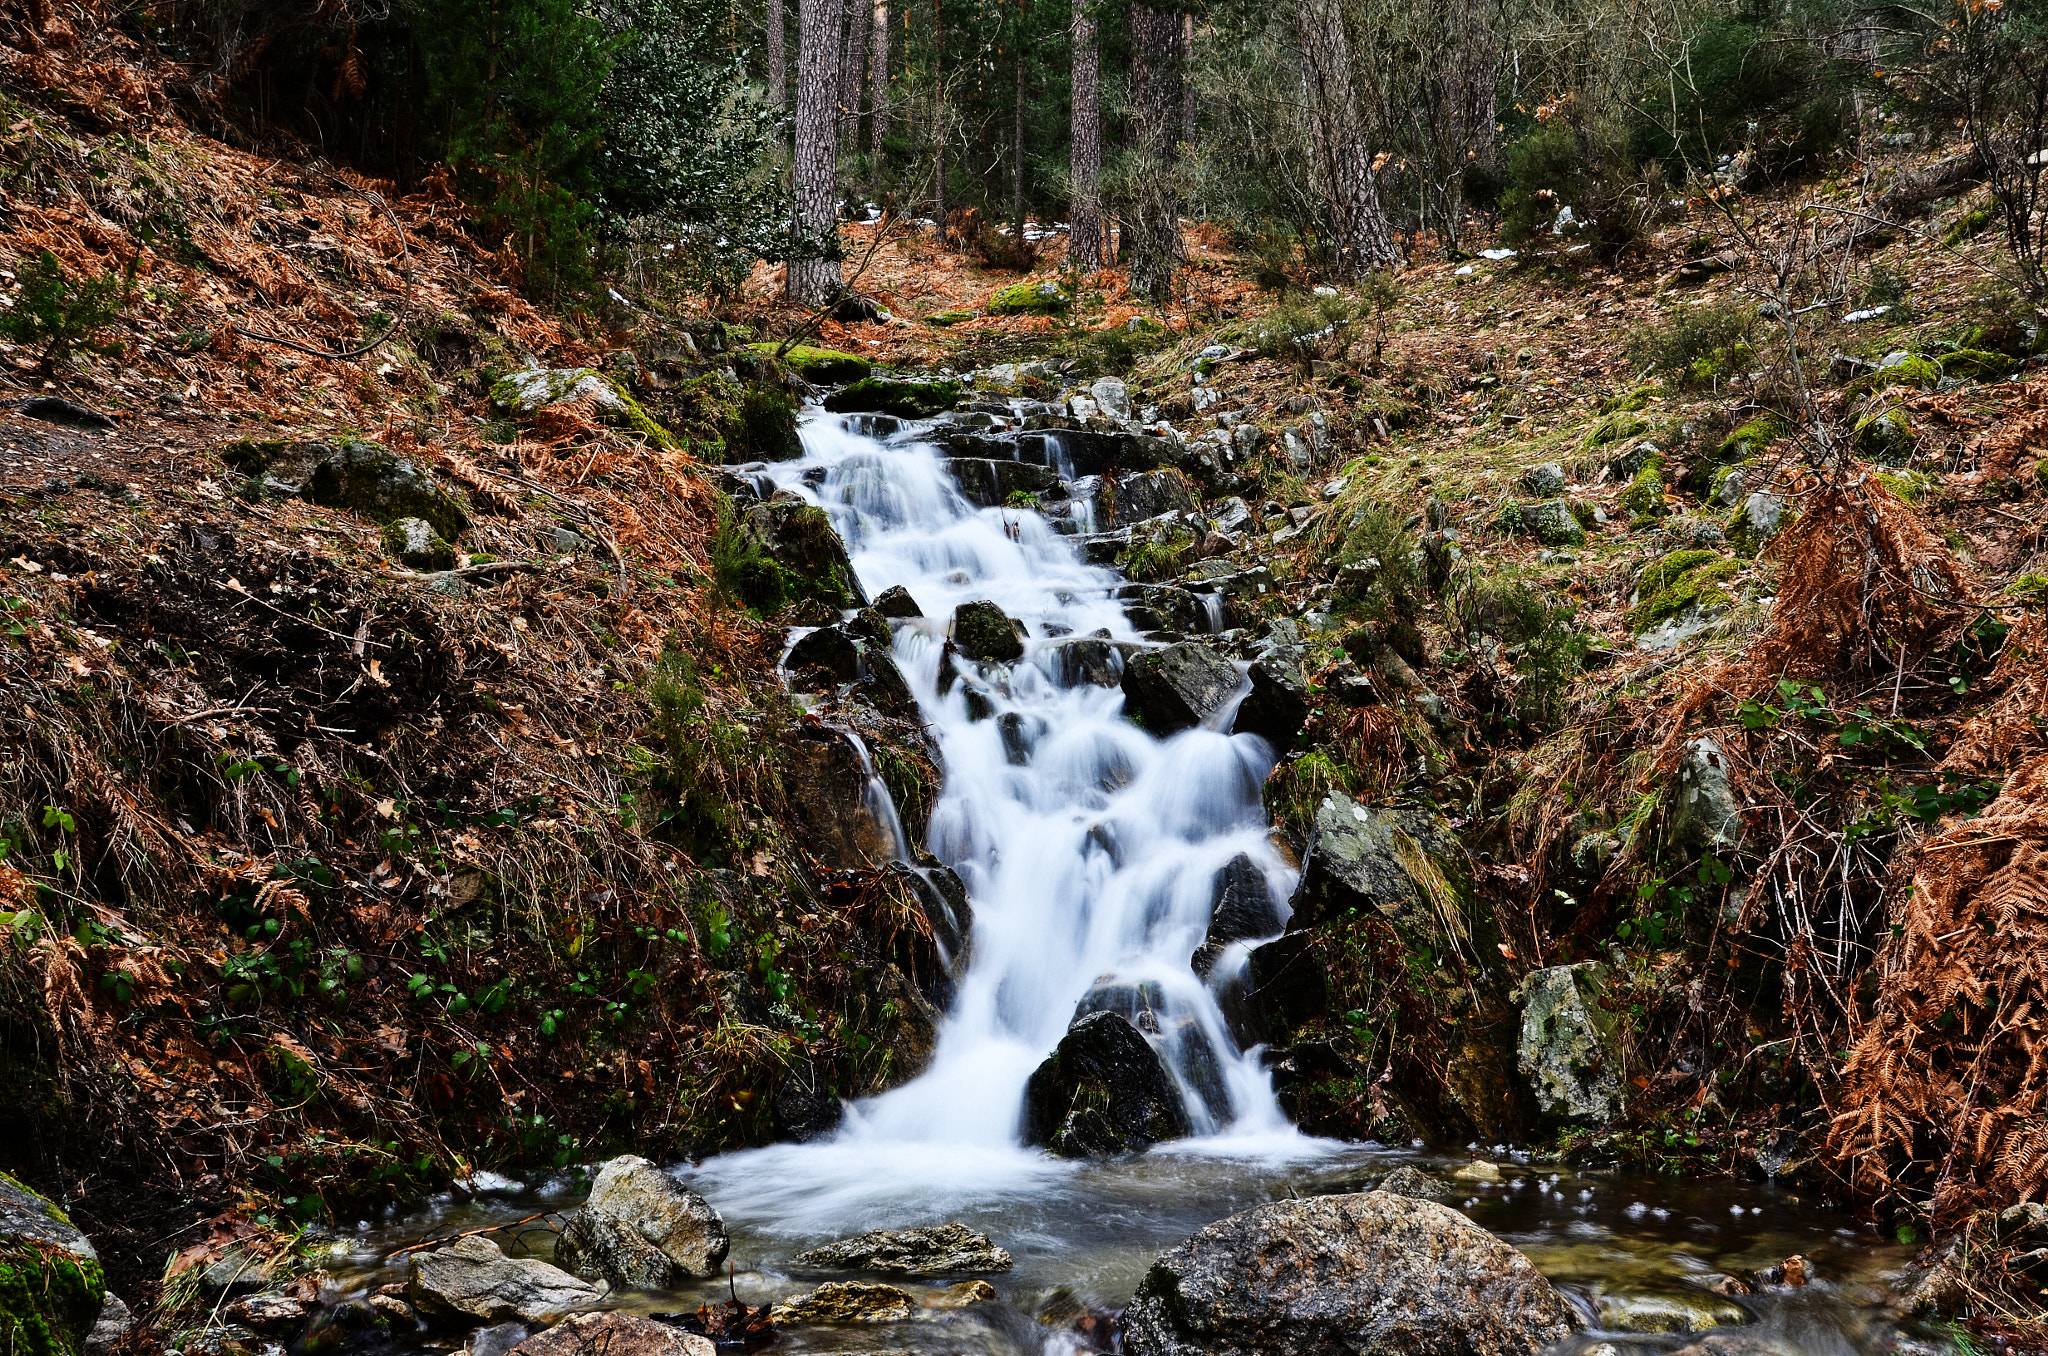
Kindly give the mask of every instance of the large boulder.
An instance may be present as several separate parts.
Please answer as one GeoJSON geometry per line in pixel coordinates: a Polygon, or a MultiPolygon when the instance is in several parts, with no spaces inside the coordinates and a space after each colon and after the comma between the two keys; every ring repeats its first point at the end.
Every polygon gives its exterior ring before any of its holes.
{"type": "Polygon", "coordinates": [[[1202,948],[1195,953],[1192,964],[1197,973],[1206,977],[1224,948],[1231,942],[1273,936],[1282,930],[1283,920],[1269,889],[1264,872],[1248,854],[1239,853],[1213,877],[1211,919],[1202,948]]]}
{"type": "Polygon", "coordinates": [[[1186,1108],[1158,1053],[1132,1023],[1113,1011],[1092,1011],[1079,1018],[1026,1084],[1023,1141],[1066,1157],[1096,1157],[1140,1151],[1154,1143],[1188,1136],[1191,1127],[1186,1108]]]}
{"type": "Polygon", "coordinates": [[[56,1205],[5,1174],[0,1174],[0,1350],[28,1352],[40,1356],[80,1356],[108,1300],[102,1267],[92,1244],[56,1205]]]}
{"type": "Polygon", "coordinates": [[[470,523],[462,504],[437,482],[423,463],[363,440],[344,438],[332,442],[240,441],[221,449],[225,464],[256,481],[264,492],[284,497],[301,497],[313,503],[356,513],[380,524],[391,524],[408,517],[424,520],[440,538],[455,542],[470,523]]]}
{"type": "Polygon", "coordinates": [[[1023,645],[1013,622],[993,601],[979,600],[961,604],[955,609],[952,625],[953,642],[961,654],[972,660],[1006,663],[1022,657],[1023,645]]]}
{"type": "Polygon", "coordinates": [[[1549,1118],[1590,1123],[1607,1122],[1619,1112],[1623,1096],[1620,1055],[1614,1044],[1615,1015],[1601,1004],[1609,974],[1603,963],[1591,961],[1533,971],[1522,980],[1523,1014],[1517,1051],[1519,1071],[1529,1080],[1542,1113],[1549,1118]]]}
{"type": "Polygon", "coordinates": [[[1201,724],[1220,709],[1237,691],[1242,681],[1235,665],[1228,658],[1203,643],[1189,641],[1136,655],[1127,661],[1121,682],[1126,712],[1153,734],[1161,737],[1201,724]]]}
{"type": "Polygon", "coordinates": [[[579,403],[585,404],[603,424],[641,435],[658,447],[671,448],[679,446],[673,434],[652,418],[633,396],[611,376],[586,368],[528,369],[508,374],[493,385],[489,396],[493,412],[506,418],[531,419],[547,407],[579,403]]]}
{"type": "Polygon", "coordinates": [[[778,497],[749,507],[739,530],[751,537],[766,562],[743,567],[751,576],[736,582],[743,601],[766,614],[796,600],[814,599],[833,608],[864,606],[866,601],[853,570],[845,547],[824,510],[796,499],[778,497]]]}
{"type": "Polygon", "coordinates": [[[1240,703],[1233,721],[1232,732],[1254,734],[1266,740],[1278,754],[1290,750],[1308,720],[1309,710],[1306,688],[1300,677],[1298,665],[1276,658],[1253,661],[1247,673],[1251,688],[1240,703]]]}
{"type": "Polygon", "coordinates": [[[1272,1202],[1208,1226],[1156,1260],[1123,1317],[1123,1350],[1130,1356],[1530,1356],[1569,1334],[1575,1325],[1567,1302],[1522,1254],[1444,1205],[1383,1191],[1272,1202]]]}
{"type": "Polygon", "coordinates": [[[626,1356],[716,1356],[717,1347],[708,1337],[691,1333],[670,1324],[628,1313],[605,1312],[573,1315],[561,1323],[521,1342],[507,1356],[626,1356]]]}
{"type": "Polygon", "coordinates": [[[862,745],[846,731],[829,725],[799,725],[786,751],[781,770],[785,793],[808,851],[827,867],[847,869],[890,862],[902,847],[878,790],[879,786],[862,745]]]}
{"type": "Polygon", "coordinates": [[[1182,473],[1171,468],[1119,477],[1114,483],[1111,526],[1121,527],[1153,518],[1171,511],[1193,514],[1198,506],[1198,500],[1182,473]]]}
{"type": "Polygon", "coordinates": [[[475,1234],[433,1251],[411,1254],[406,1294],[419,1314],[430,1323],[463,1328],[515,1320],[527,1323],[548,1322],[565,1313],[594,1305],[604,1293],[588,1282],[536,1258],[508,1258],[489,1237],[475,1234]]]}
{"type": "Polygon", "coordinates": [[[597,1173],[587,1202],[565,1223],[556,1246],[556,1261],[578,1276],[617,1285],[665,1290],[682,1278],[715,1275],[727,1255],[729,1240],[720,1214],[704,1200],[644,1158],[626,1154],[606,1162],[597,1173]]]}
{"type": "Polygon", "coordinates": [[[794,1258],[797,1265],[919,1277],[1001,1272],[1010,1269],[1014,1261],[1007,1251],[993,1244],[988,1235],[970,1230],[964,1224],[952,1223],[895,1230],[876,1230],[807,1250],[794,1258]]]}
{"type": "Polygon", "coordinates": [[[1292,927],[1303,928],[1345,916],[1351,910],[1384,917],[1406,936],[1469,947],[1476,902],[1470,867],[1462,847],[1433,812],[1416,806],[1366,806],[1339,792],[1331,792],[1318,807],[1293,905],[1292,927]]]}
{"type": "Polygon", "coordinates": [[[1027,462],[995,458],[951,457],[944,464],[964,497],[980,507],[999,507],[1007,504],[1013,493],[1062,498],[1059,477],[1052,468],[1027,462]]]}

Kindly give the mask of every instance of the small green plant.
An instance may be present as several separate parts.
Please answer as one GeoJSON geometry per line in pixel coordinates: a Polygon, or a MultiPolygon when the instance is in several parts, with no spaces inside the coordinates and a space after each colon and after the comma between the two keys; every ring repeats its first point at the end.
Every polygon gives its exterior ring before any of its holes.
{"type": "Polygon", "coordinates": [[[1640,327],[1627,338],[1626,353],[1633,367],[1653,370],[1692,388],[1709,388],[1754,367],[1758,357],[1750,340],[1759,320],[1753,308],[1739,301],[1730,300],[1682,308],[1660,323],[1640,327]]]}
{"type": "Polygon", "coordinates": [[[20,266],[20,284],[12,308],[0,314],[0,333],[22,345],[41,348],[40,366],[45,373],[70,361],[76,349],[98,354],[118,353],[122,346],[117,342],[100,344],[93,337],[117,319],[125,305],[134,265],[131,261],[128,280],[109,272],[77,283],[68,280],[55,254],[41,249],[20,266]]]}
{"type": "Polygon", "coordinates": [[[769,555],[759,536],[743,521],[731,499],[721,496],[715,510],[716,525],[709,546],[714,598],[724,605],[745,607],[764,617],[780,610],[788,602],[789,590],[785,570],[769,555]]]}
{"type": "Polygon", "coordinates": [[[1177,534],[1171,536],[1149,539],[1137,543],[1118,557],[1118,563],[1130,579],[1139,582],[1157,582],[1178,577],[1184,567],[1186,557],[1194,542],[1190,534],[1177,534]]]}

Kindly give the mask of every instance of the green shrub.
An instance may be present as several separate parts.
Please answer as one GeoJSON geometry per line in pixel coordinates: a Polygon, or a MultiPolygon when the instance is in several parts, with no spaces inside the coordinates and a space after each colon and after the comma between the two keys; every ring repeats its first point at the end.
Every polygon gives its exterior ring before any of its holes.
{"type": "Polygon", "coordinates": [[[729,606],[744,606],[765,617],[781,610],[790,600],[790,583],[785,569],[771,556],[757,534],[747,524],[730,498],[721,494],[715,508],[716,525],[709,544],[714,600],[729,606]]]}
{"type": "Polygon", "coordinates": [[[1690,387],[1702,389],[1754,368],[1757,356],[1750,340],[1759,320],[1753,308],[1739,301],[1730,300],[1680,308],[1662,321],[1638,328],[1627,338],[1626,351],[1630,363],[1638,369],[1648,368],[1690,387]]]}
{"type": "Polygon", "coordinates": [[[1345,614],[1359,620],[1390,622],[1412,619],[1423,600],[1424,580],[1414,561],[1420,545],[1415,534],[1406,528],[1403,516],[1385,503],[1369,503],[1358,509],[1331,557],[1339,572],[1339,591],[1333,601],[1345,614]],[[1346,583],[1341,567],[1370,560],[1378,560],[1379,566],[1364,583],[1346,583]]]}
{"type": "Polygon", "coordinates": [[[42,349],[40,362],[45,371],[70,361],[75,349],[101,354],[121,351],[120,343],[97,344],[92,337],[118,319],[125,303],[124,279],[108,272],[75,284],[66,278],[58,258],[46,249],[38,251],[20,265],[19,287],[12,308],[0,313],[0,333],[27,347],[42,349]]]}
{"type": "Polygon", "coordinates": [[[1625,141],[1606,129],[1573,124],[1561,115],[1545,122],[1509,146],[1505,189],[1501,199],[1502,238],[1512,244],[1542,239],[1591,243],[1602,257],[1610,257],[1641,241],[1646,217],[1634,199],[1652,203],[1662,197],[1634,192],[1639,186],[1625,141]],[[1557,231],[1557,219],[1564,207],[1571,207],[1573,223],[1557,231]]]}

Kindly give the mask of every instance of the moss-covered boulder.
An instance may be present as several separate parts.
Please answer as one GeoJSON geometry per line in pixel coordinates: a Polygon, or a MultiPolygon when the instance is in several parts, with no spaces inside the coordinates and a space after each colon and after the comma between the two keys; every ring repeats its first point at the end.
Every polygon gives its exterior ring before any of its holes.
{"type": "Polygon", "coordinates": [[[504,418],[529,419],[548,406],[588,401],[599,420],[612,427],[643,436],[656,446],[671,448],[679,446],[673,434],[652,418],[634,397],[614,378],[589,367],[550,369],[532,368],[514,372],[499,379],[491,388],[490,401],[493,413],[504,418]]]}
{"type": "Polygon", "coordinates": [[[997,291],[988,302],[988,313],[993,316],[1024,314],[1058,314],[1064,312],[1072,302],[1071,295],[1061,283],[1053,279],[1023,281],[997,291]]]}
{"type": "MultiPolygon", "coordinates": [[[[872,365],[867,359],[851,353],[808,345],[794,345],[780,355],[782,363],[805,380],[814,384],[833,385],[856,381],[871,374],[872,365]]],[[[781,346],[778,342],[761,342],[748,345],[754,351],[774,355],[781,346]]]]}
{"type": "Polygon", "coordinates": [[[786,392],[768,384],[743,382],[726,370],[716,369],[679,382],[668,395],[663,409],[694,456],[711,462],[781,461],[799,458],[803,451],[797,425],[797,401],[786,392]]]}
{"type": "Polygon", "coordinates": [[[1585,544],[1586,531],[1574,512],[1573,505],[1562,499],[1553,499],[1540,502],[1520,504],[1518,517],[1522,530],[1545,546],[1556,548],[1576,547],[1585,544]]]}
{"type": "Polygon", "coordinates": [[[1909,420],[1903,408],[1896,405],[1887,405],[1859,417],[1853,428],[1851,442],[1857,453],[1869,460],[1883,465],[1897,467],[1909,464],[1915,452],[1917,440],[1909,420]]]}
{"type": "Polygon", "coordinates": [[[925,318],[925,323],[937,327],[948,327],[978,318],[978,312],[970,309],[954,308],[933,313],[925,318]]]}
{"type": "Polygon", "coordinates": [[[1647,565],[1638,578],[1629,619],[1632,631],[1639,635],[1688,612],[1727,608],[1733,602],[1725,586],[1741,569],[1739,561],[1715,551],[1697,548],[1674,551],[1647,565]]]}
{"type": "Polygon", "coordinates": [[[832,412],[875,412],[910,418],[927,418],[951,408],[959,398],[961,387],[959,381],[942,379],[917,380],[871,376],[854,382],[826,397],[823,407],[832,412]]]}
{"type": "Polygon", "coordinates": [[[1023,655],[1023,646],[1014,622],[992,601],[980,600],[960,604],[953,613],[952,638],[960,653],[972,660],[1001,663],[1013,662],[1023,655]]]}
{"type": "Polygon", "coordinates": [[[305,498],[323,506],[350,511],[385,525],[409,517],[426,520],[443,539],[454,542],[470,524],[463,504],[437,482],[422,462],[366,441],[345,438],[334,442],[240,441],[221,449],[225,464],[249,477],[256,492],[305,498]]]}
{"type": "Polygon", "coordinates": [[[1724,465],[1745,461],[1761,455],[1785,432],[1783,426],[1776,418],[1764,417],[1749,421],[1733,430],[1717,445],[1714,460],[1724,465]]]}
{"type": "MultiPolygon", "coordinates": [[[[738,551],[749,553],[757,568],[744,598],[765,615],[797,601],[813,600],[839,610],[865,604],[845,547],[823,510],[811,505],[784,500],[754,505],[732,531],[742,539],[738,551]]],[[[714,544],[714,567],[722,576],[726,566],[719,556],[728,534],[723,528],[714,544]]]]}
{"type": "Polygon", "coordinates": [[[1587,449],[1599,448],[1643,435],[1651,431],[1652,423],[1634,409],[1624,408],[1604,416],[1593,425],[1583,442],[1587,449]]]}
{"type": "Polygon", "coordinates": [[[1940,363],[1943,375],[1963,379],[1983,380],[2001,378],[2013,371],[2017,364],[2013,358],[2005,354],[1981,349],[1960,348],[1941,356],[1940,363]]]}
{"type": "Polygon", "coordinates": [[[7,1175],[0,1173],[0,1350],[20,1356],[79,1356],[106,1299],[105,1277],[94,1247],[58,1207],[7,1175]]]}
{"type": "Polygon", "coordinates": [[[382,537],[386,551],[391,557],[412,568],[427,570],[447,570],[455,566],[455,551],[451,544],[441,537],[426,520],[407,516],[385,526],[382,537]]]}
{"type": "Polygon", "coordinates": [[[1665,510],[1666,487],[1663,475],[1666,461],[1661,453],[1652,452],[1644,456],[1628,487],[1622,493],[1620,503],[1638,519],[1662,515],[1665,510]]]}

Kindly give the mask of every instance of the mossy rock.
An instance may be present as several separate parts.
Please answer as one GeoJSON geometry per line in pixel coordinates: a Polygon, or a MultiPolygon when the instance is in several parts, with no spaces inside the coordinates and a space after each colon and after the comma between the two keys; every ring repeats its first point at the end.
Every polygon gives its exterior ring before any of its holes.
{"type": "Polygon", "coordinates": [[[1636,600],[1628,616],[1633,633],[1640,634],[1696,606],[1702,609],[1730,605],[1733,600],[1722,585],[1741,571],[1740,561],[1707,549],[1685,549],[1669,553],[1646,567],[1638,578],[1635,593],[1636,600]]]}
{"type": "Polygon", "coordinates": [[[347,510],[384,525],[407,517],[425,519],[444,540],[457,540],[470,524],[462,503],[442,487],[422,463],[365,440],[345,438],[332,442],[242,441],[221,449],[224,462],[246,475],[262,493],[304,498],[322,506],[347,510]]]}
{"type": "Polygon", "coordinates": [[[1587,434],[1584,445],[1588,449],[1605,446],[1648,433],[1652,427],[1652,423],[1633,410],[1623,408],[1598,420],[1587,434]]]}
{"type": "Polygon", "coordinates": [[[1873,462],[1886,466],[1899,467],[1909,464],[1916,450],[1917,440],[1903,408],[1894,405],[1863,415],[1854,425],[1851,442],[1858,454],[1873,462]]]}
{"type": "Polygon", "coordinates": [[[1627,489],[1622,492],[1620,504],[1638,518],[1661,516],[1665,510],[1665,495],[1666,489],[1663,473],[1666,462],[1662,455],[1654,453],[1645,457],[1627,489]]]}
{"type": "Polygon", "coordinates": [[[751,535],[774,578],[762,577],[755,597],[747,600],[765,615],[789,603],[813,600],[838,610],[858,606],[864,601],[844,545],[823,510],[814,506],[785,500],[758,504],[747,511],[741,531],[751,535]]]}
{"type": "Polygon", "coordinates": [[[1640,411],[1661,395],[1661,389],[1655,385],[1647,384],[1601,401],[1597,407],[1598,413],[1604,416],[1620,413],[1640,411]]]}
{"type": "Polygon", "coordinates": [[[1020,282],[1000,290],[989,300],[988,313],[993,316],[1024,314],[1060,314],[1071,304],[1071,296],[1062,284],[1052,279],[1020,282]]]}
{"type": "Polygon", "coordinates": [[[803,454],[796,418],[797,402],[787,393],[767,385],[745,383],[721,368],[679,382],[671,394],[672,416],[689,450],[701,460],[724,462],[793,460],[803,454]]]}
{"type": "Polygon", "coordinates": [[[7,1175],[0,1173],[0,1351],[20,1356],[79,1356],[106,1299],[105,1273],[91,1244],[58,1207],[7,1175]]]}
{"type": "Polygon", "coordinates": [[[441,571],[453,568],[456,562],[454,547],[438,534],[427,520],[415,517],[399,518],[383,528],[382,541],[388,555],[404,564],[416,569],[441,571]]]}
{"type": "Polygon", "coordinates": [[[1965,379],[1985,380],[2001,378],[2011,373],[2017,365],[2014,359],[2005,354],[1981,349],[1960,348],[1941,357],[1941,369],[1944,375],[1965,379]]]}
{"type": "Polygon", "coordinates": [[[1528,535],[1547,547],[1560,548],[1583,546],[1587,533],[1569,504],[1563,498],[1519,505],[1518,515],[1522,530],[1528,535]]]}
{"type": "Polygon", "coordinates": [[[951,408],[959,398],[961,386],[956,380],[913,380],[870,376],[857,381],[826,397],[824,407],[831,412],[875,412],[907,418],[927,418],[951,408]]]}
{"type": "Polygon", "coordinates": [[[925,318],[925,323],[937,327],[948,327],[966,322],[978,318],[980,313],[970,309],[954,308],[933,313],[925,318]]]}
{"type": "Polygon", "coordinates": [[[1930,358],[1912,354],[1895,354],[1887,364],[1848,383],[1843,390],[1852,397],[1870,394],[1896,386],[1910,386],[1922,391],[1934,391],[1943,373],[1943,365],[1930,358]]]}
{"type": "Polygon", "coordinates": [[[650,416],[641,404],[614,378],[595,369],[586,367],[551,369],[530,368],[506,374],[491,386],[490,403],[493,414],[514,419],[530,419],[541,409],[558,404],[587,400],[600,420],[609,426],[644,436],[655,446],[672,449],[681,446],[673,434],[650,416]]]}
{"type": "Polygon", "coordinates": [[[1919,504],[1934,483],[1933,477],[1921,472],[1878,470],[1873,473],[1876,480],[1900,499],[1911,504],[1919,504]]]}
{"type": "Polygon", "coordinates": [[[1724,528],[1724,533],[1731,547],[1746,557],[1754,557],[1765,542],[1790,526],[1797,516],[1778,496],[1765,493],[1750,495],[1730,516],[1724,528]],[[1756,516],[1760,505],[1767,519],[1760,523],[1756,516]]]}
{"type": "MultiPolygon", "coordinates": [[[[808,382],[818,385],[834,385],[856,381],[869,375],[873,366],[867,359],[851,353],[805,345],[794,345],[780,355],[784,365],[808,382]]],[[[747,346],[755,351],[775,356],[781,345],[776,342],[760,342],[747,346]]]]}
{"type": "Polygon", "coordinates": [[[1748,460],[1763,454],[1785,431],[1783,425],[1773,417],[1763,417],[1748,422],[1731,431],[1717,446],[1715,460],[1724,465],[1748,460]]]}

